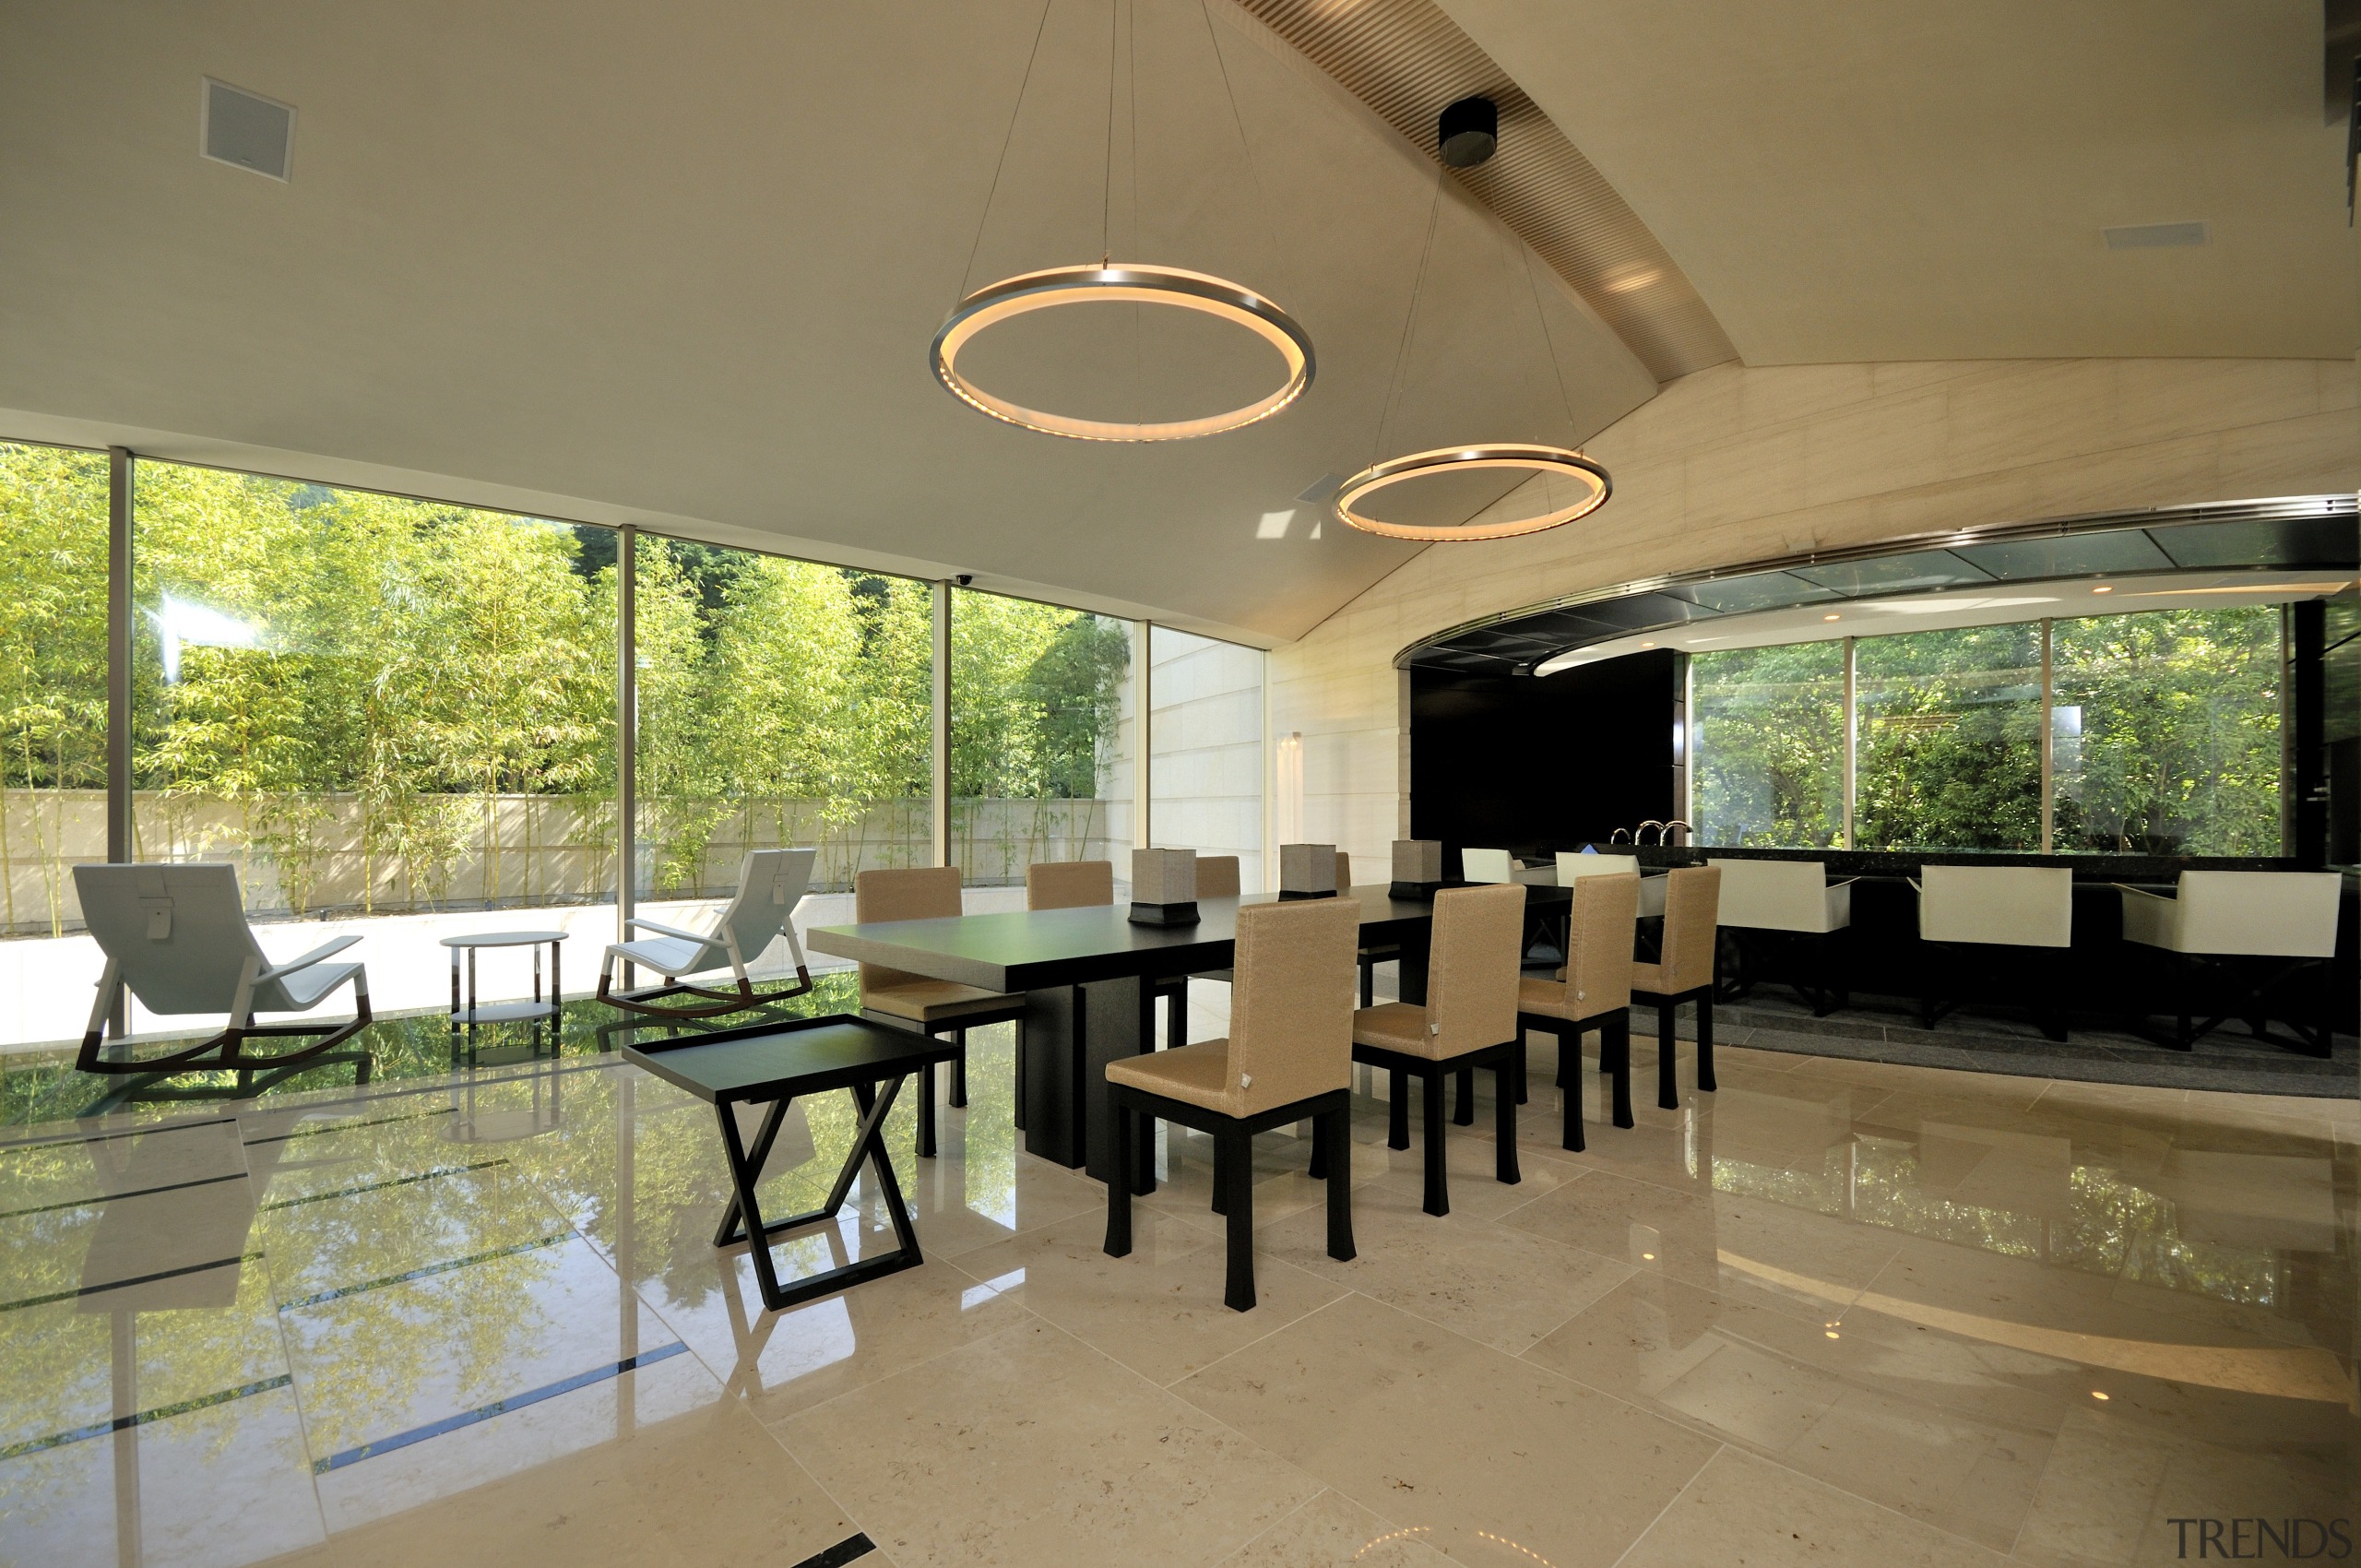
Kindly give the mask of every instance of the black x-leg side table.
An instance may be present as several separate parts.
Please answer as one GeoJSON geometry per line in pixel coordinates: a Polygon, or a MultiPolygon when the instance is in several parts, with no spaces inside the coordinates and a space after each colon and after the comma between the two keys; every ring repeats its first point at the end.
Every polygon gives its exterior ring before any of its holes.
{"type": "Polygon", "coordinates": [[[902,1084],[928,1064],[955,1059],[959,1045],[840,1015],[742,1028],[696,1036],[675,1046],[624,1046],[625,1059],[715,1106],[734,1193],[714,1238],[717,1248],[751,1241],[749,1251],[765,1308],[779,1310],[921,1264],[919,1242],[884,1139],[884,1124],[902,1084]],[[757,1204],[756,1186],[789,1106],[795,1099],[841,1089],[850,1091],[860,1116],[855,1140],[823,1206],[803,1214],[765,1221],[757,1204]],[[895,1250],[780,1285],[769,1245],[775,1237],[833,1218],[839,1212],[864,1159],[869,1163],[897,1240],[895,1250]],[[740,1104],[769,1104],[751,1146],[742,1138],[733,1109],[740,1104]]]}

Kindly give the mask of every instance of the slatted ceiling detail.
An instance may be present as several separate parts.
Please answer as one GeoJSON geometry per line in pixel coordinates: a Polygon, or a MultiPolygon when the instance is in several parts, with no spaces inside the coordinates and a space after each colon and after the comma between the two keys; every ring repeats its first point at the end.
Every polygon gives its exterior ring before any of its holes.
{"type": "Polygon", "coordinates": [[[1487,164],[1456,172],[1463,184],[1535,250],[1620,337],[1660,382],[1736,358],[1736,350],[1689,280],[1622,198],[1509,77],[1430,0],[1238,0],[1239,4],[1319,65],[1432,159],[1437,117],[1447,104],[1475,93],[1492,98],[1500,112],[1500,149],[1487,164]]]}

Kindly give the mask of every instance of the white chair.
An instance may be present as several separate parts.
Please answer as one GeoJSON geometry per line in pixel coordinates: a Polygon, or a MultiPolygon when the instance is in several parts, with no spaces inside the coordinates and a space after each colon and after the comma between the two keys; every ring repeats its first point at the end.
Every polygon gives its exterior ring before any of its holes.
{"type": "Polygon", "coordinates": [[[1636,855],[1620,851],[1561,852],[1555,856],[1556,885],[1570,887],[1578,880],[1588,876],[1640,873],[1640,867],[1636,855]]]}
{"type": "Polygon", "coordinates": [[[737,892],[706,934],[635,916],[626,922],[632,929],[655,932],[656,936],[611,944],[605,950],[596,998],[624,1011],[660,1017],[699,1018],[740,1011],[811,992],[813,983],[790,917],[808,888],[816,848],[750,850],[742,861],[737,892]],[[783,934],[795,962],[797,983],[789,989],[757,996],[747,967],[783,934]],[[619,961],[643,967],[665,978],[665,985],[628,993],[613,990],[614,971],[619,961]],[[728,968],[734,985],[727,991],[690,984],[685,978],[728,968]],[[652,1004],[655,998],[679,994],[705,998],[706,1005],[669,1006],[652,1004]]]}
{"type": "Polygon", "coordinates": [[[289,962],[273,965],[263,952],[244,914],[234,866],[224,863],[164,865],[90,863],[72,868],[87,926],[107,959],[77,1064],[82,1072],[117,1074],[279,1068],[317,1058],[373,1021],[363,965],[326,961],[362,940],[353,934],[333,940],[289,962]],[[102,1035],[125,987],[148,1011],[161,1015],[229,1014],[223,1031],[186,1049],[139,1060],[101,1058],[102,1035]],[[342,1023],[256,1025],[256,1012],[309,1013],[349,980],[353,988],[355,1016],[342,1023]],[[321,1037],[300,1050],[257,1056],[245,1052],[244,1042],[255,1037],[321,1037]]]}
{"type": "Polygon", "coordinates": [[[2178,1025],[2170,1044],[2183,1051],[2234,1014],[2243,1014],[2256,1036],[2266,1039],[2269,994],[2298,971],[2317,968],[2320,983],[2314,1025],[2288,1017],[2305,1053],[2325,1057],[2331,1052],[2332,973],[2343,886],[2342,873],[2191,871],[2181,873],[2176,897],[2121,884],[2124,940],[2170,954],[2178,1025]],[[2205,970],[2236,985],[2231,1009],[2193,1028],[2192,995],[2205,970]]]}
{"type": "MultiPolygon", "coordinates": [[[[1809,938],[1814,948],[1814,983],[1808,987],[1798,981],[1796,988],[1819,1016],[1824,1016],[1849,999],[1835,975],[1836,935],[1851,926],[1851,879],[1830,883],[1824,863],[1815,861],[1709,858],[1705,864],[1722,870],[1719,925],[1735,932],[1774,932],[1809,938]]],[[[1735,994],[1742,995],[1752,989],[1750,940],[1739,938],[1740,962],[1735,994]]]]}
{"type": "MultiPolygon", "coordinates": [[[[2047,950],[2052,956],[2040,978],[2035,1010],[2049,1039],[2067,1039],[2061,956],[2070,948],[2072,933],[2072,872],[2067,868],[1927,864],[1911,885],[1918,893],[1919,936],[1923,943],[1943,946],[2033,948],[2047,950]]],[[[1922,1022],[1928,1028],[1958,1004],[1955,973],[1956,963],[1928,963],[1922,980],[1922,1022]]]]}
{"type": "Polygon", "coordinates": [[[1463,881],[1473,884],[1505,884],[1513,881],[1517,862],[1507,849],[1465,848],[1462,851],[1463,881]]]}

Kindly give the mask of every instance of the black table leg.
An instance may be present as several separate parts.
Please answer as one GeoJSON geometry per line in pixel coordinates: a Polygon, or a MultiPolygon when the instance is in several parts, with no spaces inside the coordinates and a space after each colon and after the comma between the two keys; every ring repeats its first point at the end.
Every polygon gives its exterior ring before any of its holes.
{"type": "Polygon", "coordinates": [[[850,1091],[862,1116],[856,1137],[824,1207],[768,1222],[763,1218],[756,1196],[762,1164],[781,1124],[789,1099],[775,1100],[751,1149],[743,1141],[730,1102],[718,1102],[716,1108],[734,1194],[717,1232],[717,1246],[745,1240],[765,1306],[774,1311],[836,1292],[864,1281],[919,1265],[923,1260],[882,1131],[903,1078],[886,1079],[882,1095],[872,1084],[853,1084],[850,1091]],[[841,1208],[864,1159],[870,1166],[896,1238],[896,1249],[781,1285],[770,1249],[771,1240],[783,1233],[833,1218],[841,1208]]]}
{"type": "MultiPolygon", "coordinates": [[[[1019,1048],[1026,1052],[1024,1143],[1028,1152],[1107,1181],[1117,1168],[1107,1101],[1106,1065],[1154,1048],[1155,996],[1152,982],[1139,978],[1121,978],[1026,993],[1028,1012],[1019,1048]]],[[[1153,1136],[1134,1141],[1133,1157],[1152,1157],[1153,1136]]]]}

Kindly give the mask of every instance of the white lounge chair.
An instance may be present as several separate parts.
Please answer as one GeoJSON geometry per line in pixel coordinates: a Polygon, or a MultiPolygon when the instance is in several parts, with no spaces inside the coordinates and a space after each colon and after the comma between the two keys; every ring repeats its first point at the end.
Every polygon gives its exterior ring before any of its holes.
{"type": "Polygon", "coordinates": [[[816,848],[750,850],[742,862],[737,893],[706,934],[634,916],[627,923],[633,929],[655,932],[655,937],[613,944],[604,951],[597,998],[624,1011],[661,1017],[694,1018],[714,1016],[809,992],[813,983],[790,916],[808,888],[816,848]],[[794,959],[798,983],[793,988],[757,996],[747,966],[783,933],[794,959]],[[613,990],[615,965],[620,961],[650,969],[666,979],[664,985],[628,993],[613,990]],[[688,983],[686,977],[725,968],[730,971],[734,988],[725,991],[688,983]],[[706,999],[707,1005],[652,1005],[655,998],[680,994],[706,999]]]}
{"type": "Polygon", "coordinates": [[[1794,974],[1792,982],[1818,1016],[1824,1016],[1849,1000],[1833,948],[1840,933],[1850,930],[1852,878],[1830,882],[1824,863],[1811,861],[1709,858],[1706,863],[1723,871],[1719,912],[1720,927],[1737,933],[1741,965],[1730,995],[1744,996],[1754,985],[1753,962],[1765,933],[1777,933],[1792,945],[1795,939],[1808,939],[1815,948],[1811,975],[1794,974]]]}
{"type": "Polygon", "coordinates": [[[352,934],[333,940],[289,962],[274,965],[263,952],[244,914],[234,866],[224,863],[165,864],[89,863],[72,868],[86,923],[107,960],[77,1063],[79,1070],[100,1074],[148,1074],[173,1071],[280,1068],[321,1055],[373,1021],[363,965],[326,961],[362,940],[352,934]],[[101,1057],[104,1030],[125,986],[145,1008],[160,1016],[228,1013],[229,1024],[219,1034],[177,1051],[139,1059],[101,1057]],[[256,1025],[256,1012],[310,1012],[349,980],[352,987],[357,1016],[341,1023],[256,1025]],[[250,1038],[321,1036],[299,1050],[256,1056],[243,1050],[250,1038]]]}

